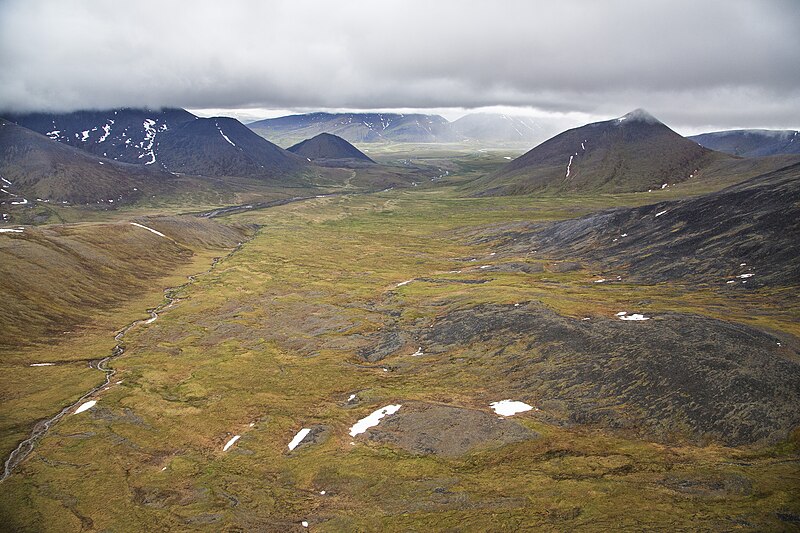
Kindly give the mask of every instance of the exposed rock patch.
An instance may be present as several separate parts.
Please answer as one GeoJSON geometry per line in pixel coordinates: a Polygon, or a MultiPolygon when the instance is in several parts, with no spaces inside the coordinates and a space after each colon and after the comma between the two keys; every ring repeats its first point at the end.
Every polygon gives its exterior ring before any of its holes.
{"type": "Polygon", "coordinates": [[[394,415],[388,417],[377,426],[369,429],[366,433],[369,439],[376,442],[392,444],[416,454],[427,455],[458,456],[479,449],[522,441],[539,437],[537,433],[514,421],[499,418],[492,413],[452,406],[417,403],[408,403],[394,415]]]}
{"type": "Polygon", "coordinates": [[[653,320],[625,322],[612,317],[584,321],[561,316],[539,304],[527,304],[517,307],[510,305],[483,305],[451,312],[417,333],[428,354],[465,348],[464,357],[495,357],[497,371],[489,378],[508,391],[518,391],[546,408],[537,415],[556,423],[584,423],[637,431],[647,439],[670,441],[677,437],[702,442],[714,440],[730,445],[783,440],[800,422],[800,368],[796,354],[787,355],[775,337],[749,327],[694,315],[653,313],[653,320]],[[559,410],[549,411],[547,405],[559,405],[559,410]]]}

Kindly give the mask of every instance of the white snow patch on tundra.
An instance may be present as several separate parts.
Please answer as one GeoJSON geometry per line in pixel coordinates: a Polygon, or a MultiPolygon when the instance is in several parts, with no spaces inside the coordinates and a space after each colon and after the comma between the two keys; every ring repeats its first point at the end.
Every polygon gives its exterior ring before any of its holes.
{"type": "Polygon", "coordinates": [[[83,412],[95,406],[97,402],[96,400],[92,400],[84,403],[75,410],[74,414],[78,414],[83,412]]]}
{"type": "Polygon", "coordinates": [[[353,437],[362,433],[371,427],[377,426],[383,417],[396,413],[401,407],[400,403],[395,405],[389,405],[375,411],[368,416],[361,419],[351,427],[349,434],[353,437]]]}
{"type": "Polygon", "coordinates": [[[225,444],[223,448],[223,452],[227,451],[230,447],[234,445],[236,441],[240,439],[240,435],[235,435],[225,444]]]}
{"type": "Polygon", "coordinates": [[[494,410],[496,414],[503,416],[512,416],[518,413],[528,411],[533,409],[533,407],[523,402],[508,399],[490,403],[490,407],[494,410]]]}
{"type": "Polygon", "coordinates": [[[288,445],[290,451],[294,450],[305,438],[309,434],[311,430],[308,428],[303,428],[297,433],[288,445]]]}
{"type": "Polygon", "coordinates": [[[132,222],[130,224],[147,230],[159,236],[163,237],[168,238],[166,235],[156,230],[138,223],[132,222]]]}

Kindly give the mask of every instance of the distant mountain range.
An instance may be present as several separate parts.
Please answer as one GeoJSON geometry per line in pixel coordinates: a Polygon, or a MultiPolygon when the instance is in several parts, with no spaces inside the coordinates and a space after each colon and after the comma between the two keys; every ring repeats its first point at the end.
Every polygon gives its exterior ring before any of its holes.
{"type": "Polygon", "coordinates": [[[286,149],[317,164],[329,164],[335,166],[350,166],[354,164],[374,164],[375,162],[350,143],[338,136],[327,133],[321,133],[314,137],[303,141],[286,149]]]}
{"type": "Polygon", "coordinates": [[[734,130],[713,132],[687,137],[705,147],[733,155],[747,157],[756,157],[785,154],[800,154],[800,132],[793,130],[773,130],[756,129],[752,130],[734,130]]]}
{"type": "Polygon", "coordinates": [[[171,172],[220,177],[233,176],[261,179],[286,179],[288,174],[296,174],[308,167],[305,160],[280,148],[254,133],[235,119],[222,117],[212,118],[199,118],[185,110],[168,108],[158,110],[125,108],[105,111],[81,111],[69,113],[45,113],[13,114],[6,117],[13,122],[44,135],[56,141],[111,160],[167,170],[171,172]]]}
{"type": "Polygon", "coordinates": [[[529,117],[515,116],[502,114],[474,113],[463,116],[451,123],[451,128],[463,139],[487,143],[526,143],[538,142],[546,138],[549,134],[556,133],[549,128],[529,117]]]}
{"type": "Polygon", "coordinates": [[[352,143],[391,142],[421,143],[478,142],[487,144],[500,143],[536,143],[547,136],[544,128],[531,119],[498,114],[471,114],[452,122],[438,115],[379,113],[311,113],[263,120],[247,124],[253,131],[279,145],[288,146],[322,133],[334,134],[352,143]]]}

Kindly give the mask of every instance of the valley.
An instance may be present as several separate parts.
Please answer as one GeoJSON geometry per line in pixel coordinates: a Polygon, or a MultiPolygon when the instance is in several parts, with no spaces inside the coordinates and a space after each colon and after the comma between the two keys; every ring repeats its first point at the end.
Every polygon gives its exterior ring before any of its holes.
{"type": "MultiPolygon", "coordinates": [[[[6,296],[0,350],[3,370],[0,445],[7,468],[0,495],[0,521],[14,531],[117,530],[259,531],[664,529],[779,530],[791,527],[800,515],[800,417],[800,306],[796,297],[799,163],[790,156],[747,159],[691,147],[707,163],[702,173],[655,188],[630,170],[668,167],[683,139],[649,116],[609,147],[627,168],[615,182],[613,166],[572,160],[575,184],[562,188],[563,176],[531,194],[530,184],[564,169],[545,158],[530,169],[522,149],[454,143],[350,143],[334,135],[322,134],[286,151],[305,168],[259,177],[236,163],[243,176],[163,175],[207,186],[220,180],[216,198],[181,186],[115,206],[37,201],[13,207],[1,242],[0,287],[6,296]],[[647,141],[664,149],[640,158],[651,123],[664,139],[647,141]]],[[[86,150],[22,132],[40,152],[84,162],[86,150]]],[[[202,132],[183,154],[229,144],[220,132],[202,132]]],[[[568,164],[570,154],[549,143],[550,158],[568,164]]],[[[13,168],[28,168],[30,160],[9,149],[13,168]]]]}
{"type": "Polygon", "coordinates": [[[485,0],[302,2],[77,2],[2,0],[0,15],[0,533],[696,532],[800,532],[800,75],[800,3],[777,0],[490,2],[485,0]]]}
{"type": "MultiPolygon", "coordinates": [[[[125,334],[125,354],[113,360],[115,386],[90,396],[98,403],[81,414],[66,414],[2,486],[3,521],[21,530],[108,529],[123,521],[134,529],[218,530],[222,527],[264,530],[336,530],[424,528],[435,522],[438,528],[594,528],[603,523],[625,528],[778,528],[798,512],[797,440],[785,432],[794,425],[798,373],[798,308],[787,287],[755,285],[746,292],[729,290],[724,279],[702,282],[684,274],[653,279],[632,276],[625,261],[612,267],[583,249],[520,246],[519,228],[543,228],[605,209],[668,203],[678,192],[667,190],[645,193],[477,198],[462,195],[475,157],[451,158],[452,171],[440,182],[367,194],[341,194],[219,215],[212,222],[223,234],[216,240],[191,215],[137,220],[194,251],[181,267],[160,267],[167,275],[150,288],[50,346],[15,347],[3,360],[14,379],[3,386],[18,399],[3,402],[18,429],[58,409],[101,381],[81,360],[107,357],[114,345],[114,332],[159,304],[163,287],[182,285],[189,273],[200,274],[177,293],[177,300],[152,323],[142,323],[125,334]],[[652,367],[647,357],[672,359],[713,332],[707,353],[760,346],[774,363],[755,360],[740,370],[756,381],[746,405],[767,401],[771,419],[710,410],[713,404],[651,403],[655,381],[667,388],[656,397],[684,396],[693,387],[707,388],[721,369],[712,357],[677,382],[663,381],[670,371],[652,367]],[[346,433],[357,420],[386,405],[401,406],[375,428],[354,437],[346,433]],[[533,410],[498,420],[488,405],[506,398],[527,403],[533,410]],[[637,353],[646,358],[615,377],[579,379],[637,353]],[[302,427],[310,430],[292,451],[286,445],[302,427]],[[620,311],[645,316],[650,321],[620,321],[620,311]],[[613,358],[602,364],[579,361],[607,352],[613,358]],[[743,434],[740,417],[759,424],[743,434]],[[658,345],[670,346],[670,354],[651,351],[658,345]],[[709,420],[730,421],[713,431],[709,420]],[[58,365],[16,369],[57,360],[58,365]],[[228,256],[237,238],[245,244],[228,256]],[[212,256],[223,258],[208,271],[212,256]]],[[[127,224],[124,230],[153,244],[175,246],[162,237],[127,224]]],[[[4,431],[5,450],[24,433],[4,431]]]]}

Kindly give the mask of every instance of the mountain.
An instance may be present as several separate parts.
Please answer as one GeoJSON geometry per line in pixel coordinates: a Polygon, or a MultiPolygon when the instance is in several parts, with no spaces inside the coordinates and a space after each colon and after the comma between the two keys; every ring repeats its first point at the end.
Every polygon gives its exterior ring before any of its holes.
{"type": "Polygon", "coordinates": [[[452,133],[447,120],[438,115],[379,113],[316,113],[288,116],[258,121],[248,124],[252,130],[266,138],[281,145],[290,145],[312,137],[320,133],[329,133],[334,134],[352,143],[377,142],[384,141],[425,143],[450,141],[452,133]]]}
{"type": "Polygon", "coordinates": [[[197,118],[159,136],[155,143],[153,159],[159,161],[162,167],[173,171],[208,176],[234,176],[272,179],[300,172],[308,166],[306,160],[284,150],[256,134],[237,120],[218,116],[217,118],[197,118]]]}
{"type": "Polygon", "coordinates": [[[756,157],[785,154],[800,154],[800,132],[793,130],[772,130],[756,129],[754,130],[734,130],[713,132],[687,137],[690,139],[707,148],[742,157],[756,157]]]}
{"type": "Polygon", "coordinates": [[[335,135],[327,133],[322,133],[312,138],[305,140],[288,148],[287,150],[316,163],[344,164],[353,163],[373,163],[375,162],[347,141],[335,135]]]}
{"type": "Polygon", "coordinates": [[[82,149],[95,155],[133,164],[155,164],[153,149],[156,137],[185,123],[196,120],[196,116],[182,109],[166,108],[158,110],[124,108],[112,110],[90,110],[67,113],[43,113],[15,114],[5,115],[9,120],[60,142],[82,149]]]}
{"type": "Polygon", "coordinates": [[[77,203],[133,203],[146,194],[164,190],[177,180],[172,174],[153,168],[119,162],[99,157],[63,143],[59,143],[28,129],[0,118],[0,176],[3,181],[3,196],[18,202],[25,202],[39,198],[47,201],[77,203]]]}
{"type": "Polygon", "coordinates": [[[10,115],[10,120],[65,144],[76,147],[95,155],[118,161],[156,167],[173,172],[212,176],[234,176],[264,179],[272,179],[303,170],[307,165],[305,160],[285,151],[259,136],[235,119],[221,117],[213,118],[199,118],[185,110],[168,108],[158,110],[125,108],[105,111],[80,111],[62,114],[40,113],[10,115]]]}
{"type": "Polygon", "coordinates": [[[474,141],[493,143],[497,142],[510,143],[528,143],[539,142],[546,137],[545,128],[539,123],[528,117],[520,117],[501,114],[479,113],[472,113],[451,122],[451,127],[457,136],[474,141]]]}
{"type": "Polygon", "coordinates": [[[619,118],[568,130],[546,141],[504,166],[496,172],[477,181],[475,185],[482,188],[482,194],[522,194],[539,190],[555,190],[623,192],[642,191],[659,188],[666,184],[675,184],[692,178],[699,169],[720,158],[730,157],[700,146],[676,133],[644,110],[638,109],[619,118]]]}

